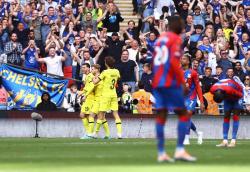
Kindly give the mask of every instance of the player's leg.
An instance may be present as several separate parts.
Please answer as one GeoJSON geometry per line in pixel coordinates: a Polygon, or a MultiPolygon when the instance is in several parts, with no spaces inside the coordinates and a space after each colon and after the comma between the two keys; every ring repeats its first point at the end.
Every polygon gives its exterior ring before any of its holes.
{"type": "Polygon", "coordinates": [[[189,154],[185,151],[184,144],[183,144],[187,128],[188,128],[189,123],[189,119],[190,119],[188,114],[186,110],[177,110],[176,112],[178,115],[178,123],[177,132],[178,136],[177,141],[177,145],[175,154],[175,158],[176,160],[191,161],[196,161],[197,159],[189,154]]]}
{"type": "Polygon", "coordinates": [[[239,110],[234,110],[233,113],[233,124],[232,135],[232,139],[229,145],[227,146],[230,147],[234,147],[236,146],[236,142],[237,136],[239,125],[239,115],[241,111],[239,110]]]}
{"type": "Polygon", "coordinates": [[[190,135],[192,120],[191,122],[191,117],[193,112],[189,110],[187,112],[189,116],[189,119],[186,132],[185,134],[185,138],[183,144],[186,145],[190,145],[190,135]]]}
{"type": "Polygon", "coordinates": [[[99,133],[102,123],[104,116],[105,113],[103,112],[99,112],[97,118],[95,129],[95,135],[97,135],[99,133]]]}
{"type": "Polygon", "coordinates": [[[92,137],[93,135],[94,137],[94,123],[95,125],[94,119],[96,115],[96,114],[91,112],[89,116],[89,120],[88,131],[88,135],[92,137]]]}
{"type": "Polygon", "coordinates": [[[82,121],[84,130],[85,130],[85,134],[80,138],[82,139],[86,139],[88,137],[89,127],[89,123],[88,116],[90,115],[84,114],[82,111],[80,114],[80,117],[82,121]]]}
{"type": "Polygon", "coordinates": [[[120,139],[122,138],[122,123],[118,113],[118,111],[113,111],[113,115],[115,120],[117,130],[117,134],[119,140],[120,139]]]}
{"type": "Polygon", "coordinates": [[[115,120],[117,131],[118,140],[119,139],[123,138],[122,137],[122,122],[119,116],[118,111],[118,101],[117,97],[112,97],[110,100],[110,110],[114,111],[113,112],[113,115],[115,120]]]}
{"type": "Polygon", "coordinates": [[[174,161],[166,154],[165,145],[165,143],[164,130],[167,117],[167,110],[159,110],[157,111],[156,122],[156,137],[157,141],[158,157],[158,162],[163,162],[165,161],[170,162],[174,161]]]}
{"type": "Polygon", "coordinates": [[[199,131],[197,131],[197,129],[195,125],[191,119],[191,124],[190,128],[197,136],[197,142],[198,144],[202,144],[203,142],[203,132],[199,131]]]}
{"type": "Polygon", "coordinates": [[[215,146],[219,147],[227,147],[228,145],[228,134],[230,126],[230,122],[231,110],[227,111],[225,111],[223,124],[223,141],[219,144],[215,146]]]}
{"type": "Polygon", "coordinates": [[[110,132],[108,122],[104,114],[104,117],[102,121],[102,125],[104,129],[105,135],[104,139],[109,139],[110,137],[110,132]]]}

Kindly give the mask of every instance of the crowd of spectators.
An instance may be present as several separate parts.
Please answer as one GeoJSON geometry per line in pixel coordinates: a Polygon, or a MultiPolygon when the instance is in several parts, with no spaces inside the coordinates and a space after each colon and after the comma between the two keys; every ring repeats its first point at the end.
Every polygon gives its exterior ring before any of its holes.
{"type": "MultiPolygon", "coordinates": [[[[101,70],[105,70],[104,58],[109,55],[114,57],[116,61],[116,68],[120,71],[121,77],[118,92],[122,97],[123,85],[128,85],[131,94],[135,91],[139,81],[143,84],[146,91],[151,92],[151,82],[152,78],[151,63],[155,42],[158,36],[166,29],[169,16],[180,15],[186,23],[182,36],[183,42],[182,48],[184,53],[192,59],[192,68],[198,72],[204,94],[208,92],[210,87],[217,81],[234,75],[238,76],[245,85],[249,87],[250,61],[250,0],[130,0],[134,8],[130,15],[135,15],[135,20],[130,20],[125,28],[121,28],[120,24],[124,19],[117,5],[114,0],[19,0],[0,0],[0,54],[3,62],[70,78],[81,80],[85,77],[81,70],[81,65],[85,63],[92,65],[96,63],[101,64],[101,70]]],[[[82,85],[77,83],[78,90],[82,85]]]]}

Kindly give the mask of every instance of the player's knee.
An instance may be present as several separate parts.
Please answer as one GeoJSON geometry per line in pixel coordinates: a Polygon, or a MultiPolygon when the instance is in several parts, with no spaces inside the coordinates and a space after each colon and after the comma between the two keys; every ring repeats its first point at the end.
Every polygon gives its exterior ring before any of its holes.
{"type": "Polygon", "coordinates": [[[235,114],[233,116],[233,121],[239,121],[239,116],[235,114]]]}
{"type": "Polygon", "coordinates": [[[230,121],[230,116],[225,116],[224,118],[224,122],[227,123],[231,122],[230,121]]]}
{"type": "Polygon", "coordinates": [[[186,114],[187,115],[179,115],[179,121],[184,122],[188,122],[190,120],[190,116],[186,114]]]}
{"type": "Polygon", "coordinates": [[[157,116],[156,119],[156,123],[159,124],[164,125],[166,121],[166,117],[161,116],[157,116]]]}

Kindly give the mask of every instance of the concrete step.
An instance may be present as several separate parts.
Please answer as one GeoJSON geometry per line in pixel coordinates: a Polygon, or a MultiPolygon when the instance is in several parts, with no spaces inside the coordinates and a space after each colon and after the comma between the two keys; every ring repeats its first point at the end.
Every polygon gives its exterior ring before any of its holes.
{"type": "Polygon", "coordinates": [[[124,7],[120,8],[118,5],[118,7],[121,12],[124,11],[133,11],[133,7],[127,8],[129,7],[124,7]]]}
{"type": "Polygon", "coordinates": [[[115,5],[116,4],[121,3],[132,3],[132,0],[114,0],[115,5]]]}

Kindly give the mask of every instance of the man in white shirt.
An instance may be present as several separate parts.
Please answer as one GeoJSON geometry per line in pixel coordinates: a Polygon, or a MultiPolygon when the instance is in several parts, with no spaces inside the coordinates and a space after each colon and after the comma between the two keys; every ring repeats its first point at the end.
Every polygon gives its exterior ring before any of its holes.
{"type": "Polygon", "coordinates": [[[56,51],[54,47],[51,47],[49,50],[49,56],[45,58],[38,58],[38,56],[37,55],[36,60],[40,63],[46,63],[47,69],[47,73],[60,76],[64,76],[62,69],[62,62],[66,60],[67,57],[65,52],[63,51],[65,50],[61,50],[61,51],[64,55],[65,56],[60,56],[56,55],[56,51]]]}

